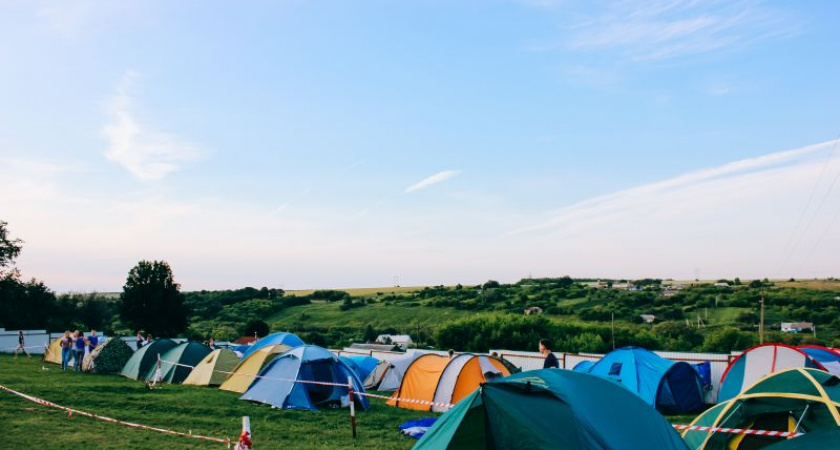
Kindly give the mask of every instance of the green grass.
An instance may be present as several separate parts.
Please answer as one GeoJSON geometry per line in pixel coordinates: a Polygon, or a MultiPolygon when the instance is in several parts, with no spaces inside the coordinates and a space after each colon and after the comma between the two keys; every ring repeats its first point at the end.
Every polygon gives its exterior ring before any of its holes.
{"type": "MultiPolygon", "coordinates": [[[[329,289],[331,290],[344,291],[354,297],[361,296],[368,296],[378,294],[383,294],[387,295],[392,294],[404,294],[416,292],[422,290],[426,286],[408,286],[404,287],[385,287],[363,288],[335,289],[329,289]]],[[[301,296],[310,295],[316,291],[316,289],[309,289],[307,290],[294,290],[286,291],[286,295],[290,295],[301,296]]]]}
{"type": "MultiPolygon", "coordinates": [[[[340,326],[355,327],[361,329],[369,324],[375,328],[395,327],[403,328],[408,325],[425,327],[439,324],[443,322],[458,318],[477,315],[476,311],[458,310],[451,308],[442,308],[415,306],[405,306],[397,304],[386,305],[381,303],[375,303],[345,311],[340,311],[341,301],[330,303],[315,303],[308,305],[297,306],[285,309],[274,315],[267,320],[272,330],[295,329],[297,324],[325,326],[340,326]]],[[[485,311],[480,314],[493,314],[485,311]]]]}
{"type": "MultiPolygon", "coordinates": [[[[366,448],[385,449],[410,449],[416,441],[402,436],[395,427],[404,421],[435,415],[428,412],[411,411],[387,406],[382,400],[372,399],[370,410],[357,412],[358,439],[352,440],[347,409],[314,412],[279,410],[264,405],[238,400],[238,395],[213,388],[173,385],[164,385],[161,389],[149,390],[142,383],[117,376],[62,372],[57,365],[43,363],[36,357],[15,359],[7,355],[0,355],[0,385],[71,408],[150,426],[220,438],[238,438],[242,416],[250,416],[255,448],[326,449],[366,448]]],[[[25,443],[25,447],[41,449],[98,448],[135,450],[168,448],[189,449],[224,449],[225,445],[136,429],[75,415],[68,419],[67,413],[0,391],[0,418],[6,443],[25,443]]]]}

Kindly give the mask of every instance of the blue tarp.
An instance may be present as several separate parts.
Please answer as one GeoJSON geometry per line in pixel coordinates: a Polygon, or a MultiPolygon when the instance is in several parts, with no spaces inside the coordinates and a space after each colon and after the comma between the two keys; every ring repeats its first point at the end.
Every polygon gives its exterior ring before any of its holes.
{"type": "Polygon", "coordinates": [[[419,440],[437,420],[437,418],[421,418],[423,419],[412,420],[399,425],[398,428],[405,435],[419,440]]]}
{"type": "Polygon", "coordinates": [[[369,356],[340,356],[340,359],[352,369],[355,371],[359,379],[364,381],[375,368],[379,364],[380,360],[369,356]]]}
{"type": "MultiPolygon", "coordinates": [[[[356,392],[365,392],[362,383],[353,371],[330,351],[314,345],[303,345],[282,353],[260,371],[259,376],[240,398],[271,405],[278,408],[291,409],[316,410],[320,407],[335,408],[349,405],[348,387],[308,383],[304,381],[341,384],[346,386],[350,377],[356,392]]],[[[356,405],[364,409],[370,408],[365,396],[355,396],[356,405]]]]}
{"type": "Polygon", "coordinates": [[[292,347],[296,347],[304,345],[304,343],[299,337],[294,334],[285,332],[277,332],[269,335],[257,341],[248,349],[244,353],[242,358],[243,360],[256,351],[269,345],[282,344],[292,347]]]}
{"type": "Polygon", "coordinates": [[[578,369],[579,365],[575,367],[576,371],[597,375],[617,382],[636,394],[649,404],[655,407],[662,412],[672,414],[698,411],[704,408],[704,396],[703,383],[697,371],[687,362],[676,362],[663,358],[648,350],[637,347],[626,347],[612,351],[590,367],[578,369]]]}

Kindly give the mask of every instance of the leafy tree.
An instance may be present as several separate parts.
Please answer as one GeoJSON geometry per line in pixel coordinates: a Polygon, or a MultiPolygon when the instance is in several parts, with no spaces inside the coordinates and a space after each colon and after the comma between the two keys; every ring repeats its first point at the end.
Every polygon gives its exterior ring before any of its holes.
{"type": "Polygon", "coordinates": [[[163,261],[144,261],[139,262],[129,273],[120,298],[119,307],[119,313],[122,320],[132,329],[144,330],[155,336],[174,336],[184,332],[187,327],[188,310],[184,304],[184,297],[179,291],[180,286],[175,281],[169,264],[163,261]]]}
{"type": "MultiPolygon", "coordinates": [[[[6,268],[13,265],[15,259],[20,253],[23,241],[19,239],[13,239],[8,236],[7,226],[7,222],[0,220],[0,276],[4,276],[6,268]]],[[[12,273],[16,273],[13,270],[12,273]]]]}
{"type": "Polygon", "coordinates": [[[261,320],[255,319],[249,321],[242,330],[242,335],[247,336],[252,336],[255,334],[260,337],[265,337],[270,333],[270,329],[268,324],[261,320]]]}

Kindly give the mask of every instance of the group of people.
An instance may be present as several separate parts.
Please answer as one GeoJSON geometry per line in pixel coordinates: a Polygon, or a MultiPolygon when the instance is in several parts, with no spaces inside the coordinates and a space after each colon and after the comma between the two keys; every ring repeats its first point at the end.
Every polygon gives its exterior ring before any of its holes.
{"type": "Polygon", "coordinates": [[[86,347],[90,353],[99,344],[99,338],[96,334],[96,330],[92,329],[87,337],[80,329],[74,332],[66,331],[60,341],[60,346],[62,354],[62,371],[66,371],[67,367],[72,359],[74,365],[75,371],[81,372],[86,347]]]}
{"type": "Polygon", "coordinates": [[[138,331],[136,338],[136,349],[139,350],[144,346],[147,345],[152,342],[152,335],[148,333],[144,339],[142,332],[138,331]]]}

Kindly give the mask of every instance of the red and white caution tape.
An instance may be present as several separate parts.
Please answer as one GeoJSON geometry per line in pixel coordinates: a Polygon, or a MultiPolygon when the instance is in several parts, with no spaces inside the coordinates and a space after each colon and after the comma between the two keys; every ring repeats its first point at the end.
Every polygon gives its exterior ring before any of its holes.
{"type": "Polygon", "coordinates": [[[134,428],[149,430],[171,435],[221,443],[230,446],[231,442],[230,438],[217,438],[180,432],[119,420],[62,406],[30,395],[19,392],[4,386],[0,384],[0,390],[10,393],[39,404],[67,411],[70,415],[76,414],[92,418],[111,423],[115,423],[134,428]]]}
{"type": "MultiPolygon", "coordinates": [[[[353,391],[354,395],[363,396],[388,400],[392,400],[399,402],[436,406],[446,408],[450,408],[454,406],[453,404],[414,399],[379,395],[363,392],[353,391]]],[[[252,378],[260,379],[300,383],[340,387],[351,389],[348,384],[297,379],[262,376],[257,375],[252,378]]],[[[161,359],[161,363],[166,364],[191,368],[196,367],[189,365],[161,359]]],[[[253,376],[249,374],[240,374],[235,372],[216,370],[212,370],[216,372],[228,374],[235,376],[253,376]]]]}
{"type": "Polygon", "coordinates": [[[673,424],[673,427],[681,430],[706,431],[720,433],[740,434],[777,437],[795,437],[800,436],[804,433],[761,430],[730,428],[725,428],[701,426],[694,426],[673,424]]]}

